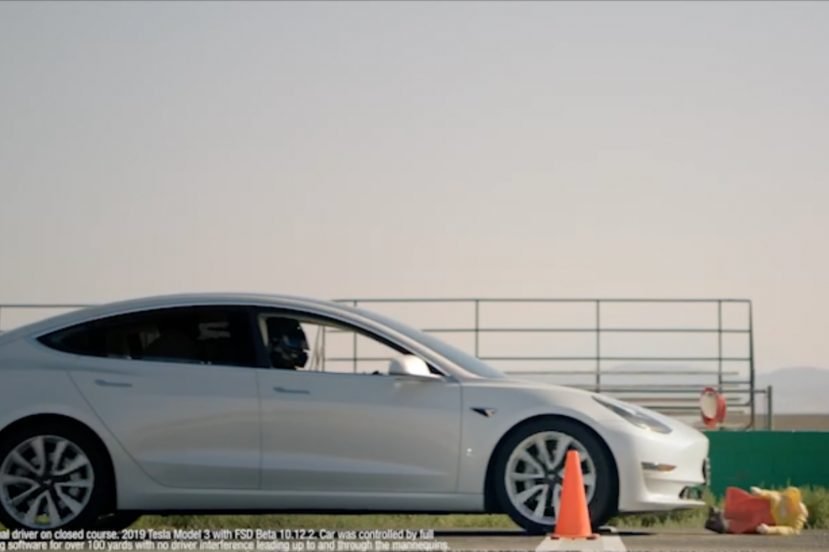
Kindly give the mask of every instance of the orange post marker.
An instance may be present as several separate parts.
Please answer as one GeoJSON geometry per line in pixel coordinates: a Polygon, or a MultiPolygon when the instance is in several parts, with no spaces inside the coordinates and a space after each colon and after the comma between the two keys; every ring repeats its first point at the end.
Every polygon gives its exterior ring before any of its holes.
{"type": "Polygon", "coordinates": [[[555,529],[551,537],[556,538],[581,539],[594,539],[599,537],[592,531],[579,455],[576,450],[569,450],[566,456],[562,490],[560,504],[555,529]]]}

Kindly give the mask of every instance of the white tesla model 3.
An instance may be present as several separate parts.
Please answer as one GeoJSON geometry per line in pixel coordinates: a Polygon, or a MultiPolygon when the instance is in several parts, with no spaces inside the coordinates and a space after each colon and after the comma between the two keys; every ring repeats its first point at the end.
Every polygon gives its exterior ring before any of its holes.
{"type": "Polygon", "coordinates": [[[671,418],[602,395],[564,387],[513,380],[476,359],[435,338],[380,315],[336,303],[290,297],[225,294],[170,296],[129,301],[76,311],[0,334],[0,523],[32,529],[124,526],[142,513],[221,512],[504,512],[530,532],[548,531],[556,522],[566,450],[579,450],[592,522],[598,526],[617,513],[666,510],[702,506],[689,491],[705,482],[708,441],[701,433],[671,418]],[[346,345],[349,356],[331,353],[346,345]]]}

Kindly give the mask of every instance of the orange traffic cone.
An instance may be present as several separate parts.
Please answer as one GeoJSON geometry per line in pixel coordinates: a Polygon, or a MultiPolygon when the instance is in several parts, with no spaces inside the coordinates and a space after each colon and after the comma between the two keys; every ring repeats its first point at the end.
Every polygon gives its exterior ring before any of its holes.
{"type": "Polygon", "coordinates": [[[584,487],[579,455],[576,450],[569,450],[566,456],[563,485],[555,530],[551,536],[552,538],[587,539],[595,539],[599,536],[592,532],[590,519],[584,487]]]}

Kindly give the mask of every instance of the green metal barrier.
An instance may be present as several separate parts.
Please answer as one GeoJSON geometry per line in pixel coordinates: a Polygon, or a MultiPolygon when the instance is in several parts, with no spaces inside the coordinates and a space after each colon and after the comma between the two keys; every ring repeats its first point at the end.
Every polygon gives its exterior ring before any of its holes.
{"type": "Polygon", "coordinates": [[[712,431],[706,433],[710,441],[711,479],[711,491],[718,496],[722,496],[727,486],[734,486],[746,489],[751,486],[770,488],[784,487],[788,485],[829,487],[829,432],[795,431],[712,431]]]}

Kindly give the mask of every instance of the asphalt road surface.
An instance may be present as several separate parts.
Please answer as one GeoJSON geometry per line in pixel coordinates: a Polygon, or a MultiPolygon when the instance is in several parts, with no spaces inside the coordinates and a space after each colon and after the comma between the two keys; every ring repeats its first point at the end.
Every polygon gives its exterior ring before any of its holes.
{"type": "MultiPolygon", "coordinates": [[[[61,549],[74,551],[89,550],[96,552],[116,552],[122,549],[137,552],[141,550],[174,552],[214,550],[226,552],[230,550],[285,552],[425,552],[464,551],[591,552],[772,552],[806,552],[829,551],[829,530],[811,530],[795,536],[720,535],[702,530],[659,530],[653,531],[614,529],[603,530],[594,540],[554,539],[542,536],[529,536],[519,530],[456,530],[438,531],[428,538],[409,540],[343,540],[315,541],[311,547],[309,541],[252,541],[248,540],[209,542],[187,541],[163,541],[152,543],[150,547],[132,546],[123,549],[117,546],[132,544],[115,542],[92,547],[86,542],[77,542],[78,547],[61,549]]],[[[34,548],[16,548],[8,541],[0,550],[34,550],[34,548]]]]}
{"type": "Polygon", "coordinates": [[[462,530],[436,532],[434,540],[447,542],[451,550],[528,550],[542,552],[582,551],[631,552],[671,552],[675,551],[728,552],[768,551],[803,552],[829,551],[829,531],[817,530],[805,531],[799,535],[786,537],[754,535],[719,535],[703,530],[657,530],[653,531],[616,529],[602,532],[597,540],[557,540],[536,536],[528,536],[520,531],[462,530]]]}

